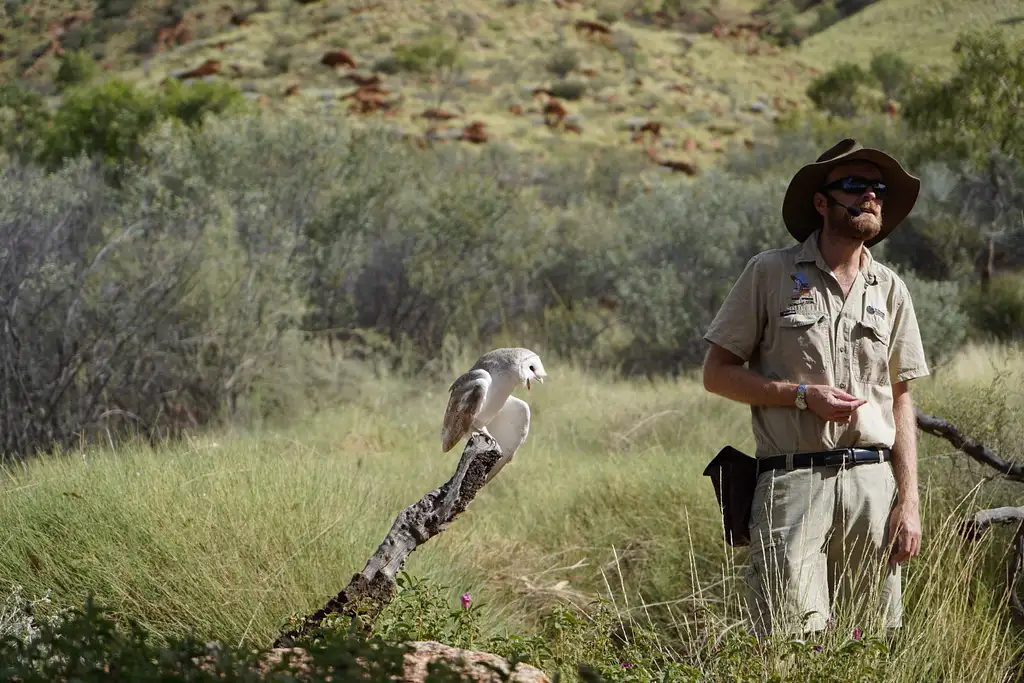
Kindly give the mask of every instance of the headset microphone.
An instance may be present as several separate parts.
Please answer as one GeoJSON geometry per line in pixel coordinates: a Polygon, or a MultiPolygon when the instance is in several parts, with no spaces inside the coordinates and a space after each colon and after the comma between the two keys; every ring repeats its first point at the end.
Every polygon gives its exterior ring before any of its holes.
{"type": "Polygon", "coordinates": [[[829,200],[841,207],[843,207],[853,218],[860,216],[862,212],[858,207],[854,206],[850,206],[843,204],[834,198],[827,194],[829,200]]]}

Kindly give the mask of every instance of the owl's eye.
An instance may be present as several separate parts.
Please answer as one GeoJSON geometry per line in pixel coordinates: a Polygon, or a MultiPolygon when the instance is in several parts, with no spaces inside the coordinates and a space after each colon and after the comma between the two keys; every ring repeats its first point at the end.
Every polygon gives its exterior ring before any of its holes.
{"type": "Polygon", "coordinates": [[[532,365],[530,365],[529,368],[531,371],[532,372],[536,372],[535,369],[536,368],[532,365]]]}

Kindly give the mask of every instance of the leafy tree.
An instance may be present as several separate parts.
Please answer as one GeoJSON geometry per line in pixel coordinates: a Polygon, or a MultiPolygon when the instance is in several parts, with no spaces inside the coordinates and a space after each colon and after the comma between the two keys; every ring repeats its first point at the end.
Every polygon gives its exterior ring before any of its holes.
{"type": "Polygon", "coordinates": [[[957,64],[956,70],[948,80],[924,79],[913,88],[904,103],[904,117],[920,138],[914,152],[919,159],[969,160],[983,166],[992,152],[1018,159],[1024,157],[1024,118],[1019,114],[1024,108],[1024,40],[1010,44],[1000,31],[962,33],[954,48],[957,64]]]}

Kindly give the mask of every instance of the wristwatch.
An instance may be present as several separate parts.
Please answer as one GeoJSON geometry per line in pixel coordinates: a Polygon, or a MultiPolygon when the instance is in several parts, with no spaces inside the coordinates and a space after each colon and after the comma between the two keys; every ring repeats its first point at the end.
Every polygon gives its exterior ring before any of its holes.
{"type": "Polygon", "coordinates": [[[797,388],[795,404],[801,411],[807,409],[807,404],[805,395],[807,386],[804,384],[800,384],[797,388]]]}

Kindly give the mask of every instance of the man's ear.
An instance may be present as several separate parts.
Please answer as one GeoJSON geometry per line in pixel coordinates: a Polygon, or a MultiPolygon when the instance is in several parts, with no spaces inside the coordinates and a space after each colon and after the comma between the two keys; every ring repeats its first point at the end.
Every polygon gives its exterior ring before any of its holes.
{"type": "Polygon", "coordinates": [[[815,192],[813,196],[813,205],[817,212],[823,217],[825,217],[828,211],[828,203],[822,192],[815,192]]]}

